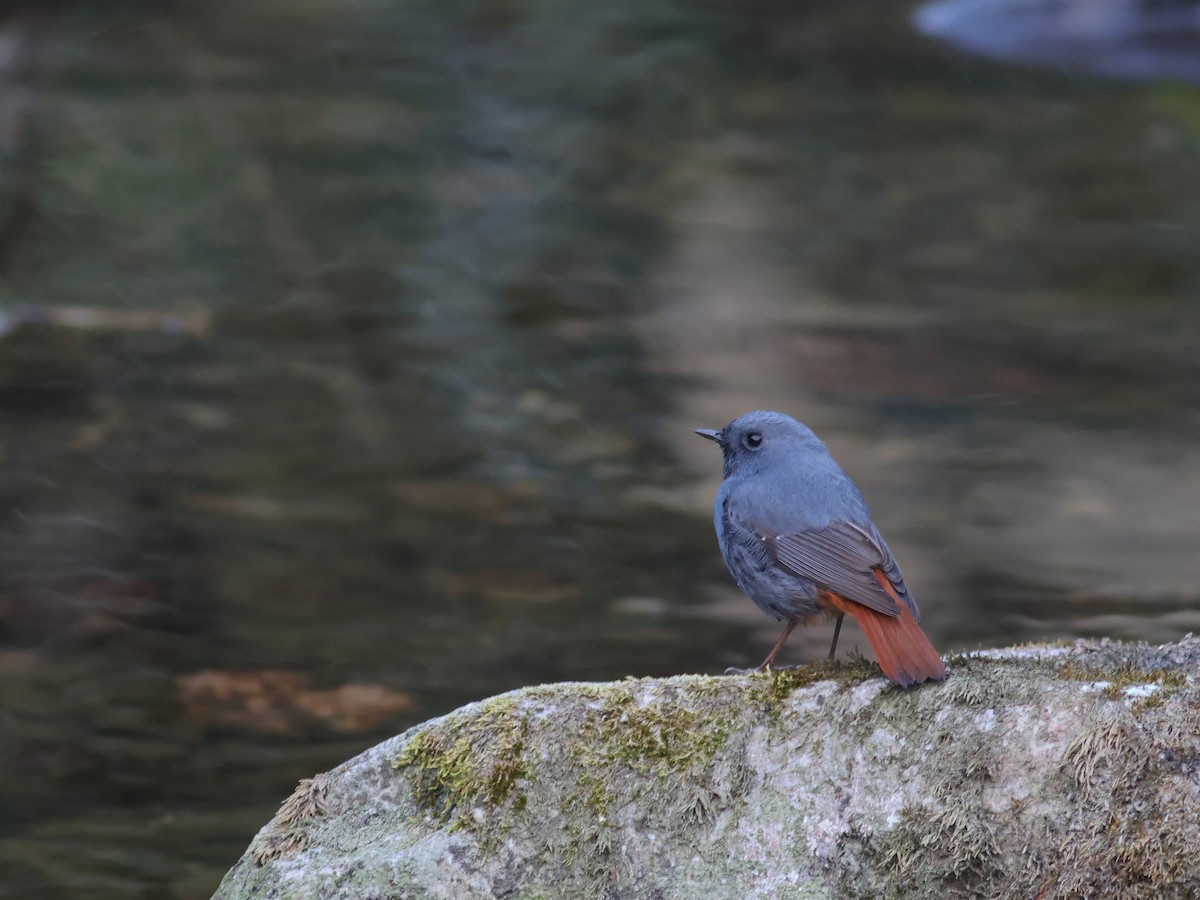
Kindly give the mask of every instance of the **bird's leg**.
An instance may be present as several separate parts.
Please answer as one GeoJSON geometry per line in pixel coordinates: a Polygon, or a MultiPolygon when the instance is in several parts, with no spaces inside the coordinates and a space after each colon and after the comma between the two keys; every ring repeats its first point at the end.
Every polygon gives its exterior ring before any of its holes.
{"type": "Polygon", "coordinates": [[[832,663],[835,659],[836,649],[844,616],[844,613],[839,611],[837,614],[835,627],[831,647],[829,652],[828,659],[832,663]]]}
{"type": "Polygon", "coordinates": [[[788,622],[782,634],[773,647],[764,661],[758,666],[758,671],[765,671],[769,670],[774,659],[796,626],[798,621],[796,618],[791,618],[788,622]]]}

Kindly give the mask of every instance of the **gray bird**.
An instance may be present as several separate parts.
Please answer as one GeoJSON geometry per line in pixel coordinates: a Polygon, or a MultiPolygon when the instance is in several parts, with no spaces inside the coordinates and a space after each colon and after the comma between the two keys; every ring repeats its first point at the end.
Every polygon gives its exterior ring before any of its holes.
{"type": "Polygon", "coordinates": [[[945,678],[948,670],[918,624],[920,613],[895,560],[872,521],[862,495],[809,428],[779,412],[757,411],[740,416],[720,430],[696,429],[696,433],[717,443],[722,450],[724,475],[714,506],[714,522],[722,555],[737,585],[765,612],[786,623],[784,631],[759,668],[768,669],[797,623],[825,612],[837,615],[829,658],[833,660],[844,614],[850,614],[863,630],[886,676],[901,686],[945,678]]]}

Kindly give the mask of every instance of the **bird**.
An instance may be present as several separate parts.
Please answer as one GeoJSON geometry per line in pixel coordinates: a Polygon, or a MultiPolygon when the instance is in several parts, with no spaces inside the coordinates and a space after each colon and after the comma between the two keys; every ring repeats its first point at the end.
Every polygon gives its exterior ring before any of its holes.
{"type": "Polygon", "coordinates": [[[694,429],[697,434],[718,444],[723,456],[723,480],[714,502],[714,523],[722,555],[735,582],[759,608],[786,624],[780,637],[758,669],[766,672],[797,624],[829,612],[837,618],[828,660],[834,660],[842,621],[848,613],[863,630],[886,677],[902,687],[947,677],[947,668],[918,623],[921,614],[892,553],[872,521],[864,498],[815,434],[806,425],[780,412],[758,410],[742,415],[720,429],[694,429]]]}

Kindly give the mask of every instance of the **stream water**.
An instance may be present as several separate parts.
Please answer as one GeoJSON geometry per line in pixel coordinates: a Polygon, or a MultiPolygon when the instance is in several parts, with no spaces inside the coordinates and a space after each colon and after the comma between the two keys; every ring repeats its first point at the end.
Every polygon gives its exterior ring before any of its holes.
{"type": "MultiPolygon", "coordinates": [[[[204,898],[297,782],[388,736],[473,699],[534,682],[717,671],[759,661],[777,628],[732,586],[717,552],[708,511],[721,473],[715,448],[691,434],[753,408],[779,408],[811,424],[863,490],[942,651],[1085,636],[1168,641],[1200,626],[1200,101],[1196,87],[1114,81],[970,58],[913,30],[907,5],[647,2],[268,0],[252,3],[178,1],[67,6],[54,23],[30,127],[5,194],[0,305],[0,897],[204,898]]],[[[784,662],[823,654],[830,625],[794,634],[784,662]]],[[[848,625],[842,646],[867,648],[848,625]]]]}

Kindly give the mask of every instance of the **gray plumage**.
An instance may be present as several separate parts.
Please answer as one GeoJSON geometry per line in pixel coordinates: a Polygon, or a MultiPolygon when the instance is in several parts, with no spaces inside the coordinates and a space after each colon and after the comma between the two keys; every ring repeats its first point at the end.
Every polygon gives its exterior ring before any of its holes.
{"type": "Polygon", "coordinates": [[[697,433],[721,445],[725,477],[714,504],[714,522],[722,555],[736,583],[760,608],[779,619],[804,619],[819,613],[818,598],[822,591],[830,591],[894,618],[900,614],[900,608],[871,571],[877,567],[917,620],[920,614],[891,552],[870,519],[868,508],[857,488],[810,429],[792,418],[777,412],[757,411],[742,415],[718,431],[698,429],[697,433]]]}

